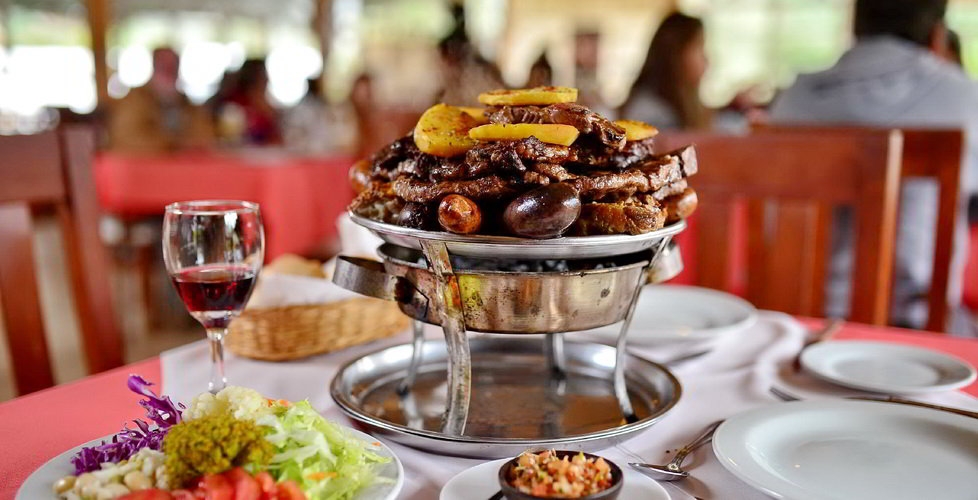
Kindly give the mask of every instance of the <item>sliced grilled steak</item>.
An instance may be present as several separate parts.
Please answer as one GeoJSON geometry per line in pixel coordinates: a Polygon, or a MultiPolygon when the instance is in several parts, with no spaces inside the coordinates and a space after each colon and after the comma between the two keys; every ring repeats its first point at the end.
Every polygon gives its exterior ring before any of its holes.
{"type": "Polygon", "coordinates": [[[682,179],[682,175],[678,160],[674,157],[668,157],[666,162],[651,162],[620,172],[595,172],[589,176],[580,176],[568,181],[577,187],[583,198],[593,200],[601,199],[611,194],[618,193],[645,193],[658,190],[672,183],[682,179]]]}
{"type": "Polygon", "coordinates": [[[698,198],[696,192],[691,188],[687,188],[680,194],[671,196],[663,200],[662,204],[666,211],[666,223],[672,223],[687,218],[695,211],[698,205],[698,198]]]}
{"type": "Polygon", "coordinates": [[[619,149],[609,147],[603,144],[596,144],[578,140],[579,144],[572,145],[576,158],[576,163],[579,168],[584,169],[592,168],[603,169],[623,170],[655,156],[654,149],[654,142],[651,138],[646,140],[626,142],[623,148],[619,149]]]}
{"type": "Polygon", "coordinates": [[[560,103],[544,107],[534,106],[505,106],[491,107],[485,114],[491,123],[523,123],[560,124],[574,126],[583,134],[590,134],[595,136],[605,145],[620,150],[625,144],[625,133],[623,129],[605,118],[581,105],[573,103],[560,103]]]}
{"type": "Polygon", "coordinates": [[[406,203],[393,192],[391,183],[377,183],[361,193],[354,199],[349,208],[354,213],[363,217],[388,223],[396,223],[398,215],[406,203]]]}
{"type": "Polygon", "coordinates": [[[459,194],[475,200],[495,200],[503,196],[508,196],[516,192],[513,183],[504,180],[498,176],[488,176],[472,180],[433,182],[428,182],[406,177],[400,177],[393,182],[393,191],[401,198],[407,201],[424,203],[439,199],[449,194],[459,194]]]}
{"type": "Polygon", "coordinates": [[[583,205],[580,216],[571,227],[567,234],[575,236],[582,236],[616,234],[642,234],[662,228],[665,223],[666,213],[655,199],[650,194],[640,194],[629,198],[625,201],[616,203],[587,203],[583,205]]]}

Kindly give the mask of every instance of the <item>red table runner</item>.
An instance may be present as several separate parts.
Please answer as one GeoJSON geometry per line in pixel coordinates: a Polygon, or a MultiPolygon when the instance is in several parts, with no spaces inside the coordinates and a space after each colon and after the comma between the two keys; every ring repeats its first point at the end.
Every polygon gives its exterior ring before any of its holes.
{"type": "Polygon", "coordinates": [[[101,206],[106,212],[123,216],[157,215],[163,213],[165,205],[177,201],[200,199],[237,199],[260,203],[266,234],[266,259],[270,260],[284,253],[302,253],[335,234],[335,220],[345,209],[353,195],[347,181],[347,173],[352,160],[348,158],[307,158],[286,156],[281,153],[257,150],[252,152],[224,153],[182,153],[165,156],[138,156],[107,153],[99,155],[95,161],[95,177],[101,206]]]}

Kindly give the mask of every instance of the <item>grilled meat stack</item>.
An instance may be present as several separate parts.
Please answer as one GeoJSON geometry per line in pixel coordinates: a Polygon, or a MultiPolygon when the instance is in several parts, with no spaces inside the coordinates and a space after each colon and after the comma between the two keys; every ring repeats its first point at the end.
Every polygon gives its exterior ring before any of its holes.
{"type": "Polygon", "coordinates": [[[613,122],[570,100],[565,94],[574,89],[542,88],[484,94],[480,98],[487,108],[454,108],[440,104],[424,114],[413,132],[391,143],[351,170],[351,181],[359,194],[351,206],[352,212],[370,219],[425,230],[444,230],[462,234],[505,234],[533,238],[645,233],[690,215],[698,202],[686,179],[698,169],[692,146],[657,155],[654,148],[655,128],[636,122],[613,122]]]}

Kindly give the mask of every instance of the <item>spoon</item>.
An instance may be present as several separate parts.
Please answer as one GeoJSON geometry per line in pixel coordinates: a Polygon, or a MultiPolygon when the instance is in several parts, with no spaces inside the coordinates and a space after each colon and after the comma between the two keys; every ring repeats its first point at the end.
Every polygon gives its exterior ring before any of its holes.
{"type": "Polygon", "coordinates": [[[709,425],[695,440],[679,449],[672,461],[664,465],[659,465],[643,463],[629,463],[630,466],[657,481],[675,481],[689,476],[689,473],[685,471],[681,468],[682,463],[689,454],[701,446],[711,441],[715,431],[723,421],[719,420],[709,425]]]}

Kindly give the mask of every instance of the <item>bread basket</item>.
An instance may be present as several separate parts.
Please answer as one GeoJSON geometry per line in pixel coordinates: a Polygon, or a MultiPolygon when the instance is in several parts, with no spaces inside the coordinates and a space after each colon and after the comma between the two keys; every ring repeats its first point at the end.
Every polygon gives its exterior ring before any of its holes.
{"type": "Polygon", "coordinates": [[[410,320],[399,309],[397,304],[379,299],[352,296],[343,299],[322,303],[317,303],[247,308],[230,325],[226,346],[235,355],[267,361],[286,361],[334,351],[388,337],[408,329],[410,320]]]}

